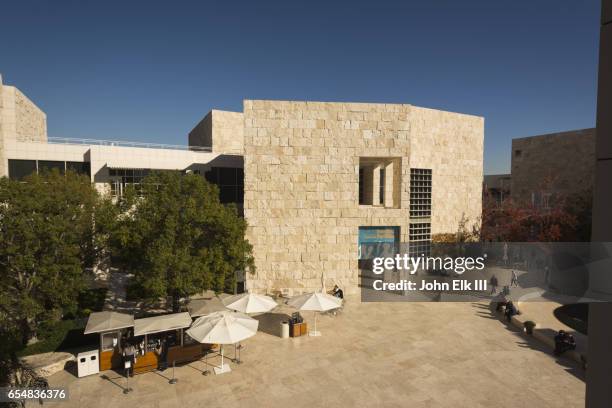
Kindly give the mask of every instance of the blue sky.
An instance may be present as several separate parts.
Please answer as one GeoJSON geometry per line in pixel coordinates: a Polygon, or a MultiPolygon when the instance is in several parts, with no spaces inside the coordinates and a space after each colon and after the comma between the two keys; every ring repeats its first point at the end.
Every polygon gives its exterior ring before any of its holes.
{"type": "Polygon", "coordinates": [[[48,114],[49,136],[95,138],[185,144],[188,131],[212,108],[240,110],[244,98],[405,103],[485,116],[485,174],[509,171],[511,138],[595,126],[595,116],[600,0],[431,1],[197,1],[19,1],[5,2],[0,10],[0,71],[6,84],[16,85],[48,114]]]}

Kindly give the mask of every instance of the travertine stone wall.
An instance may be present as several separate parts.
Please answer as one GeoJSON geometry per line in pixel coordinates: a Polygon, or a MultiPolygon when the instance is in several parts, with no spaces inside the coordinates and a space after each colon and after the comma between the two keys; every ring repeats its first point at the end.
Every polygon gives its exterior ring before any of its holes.
{"type": "Polygon", "coordinates": [[[7,160],[4,154],[7,140],[28,141],[36,141],[45,142],[47,138],[46,114],[41,110],[21,92],[16,87],[3,85],[0,77],[0,176],[6,176],[8,171],[7,166],[7,160]]]}
{"type": "Polygon", "coordinates": [[[47,127],[46,114],[40,109],[18,89],[14,88],[15,92],[15,127],[16,137],[18,141],[30,141],[47,142],[47,127]]]}
{"type": "Polygon", "coordinates": [[[484,146],[484,118],[475,116],[418,107],[413,106],[411,113],[411,129],[410,133],[411,145],[410,168],[432,168],[432,213],[431,222],[432,234],[456,232],[461,219],[465,218],[469,225],[479,221],[482,213],[483,150],[484,146]]]}
{"type": "Polygon", "coordinates": [[[400,226],[402,241],[408,241],[409,209],[409,167],[434,168],[434,200],[445,200],[434,204],[433,231],[455,231],[462,215],[475,216],[480,213],[482,171],[483,119],[477,117],[417,108],[409,105],[245,100],[244,105],[245,214],[249,227],[247,237],[253,245],[257,268],[256,275],[247,277],[247,286],[260,293],[288,287],[296,293],[321,289],[323,279],[327,289],[337,283],[348,292],[356,292],[358,283],[357,257],[358,231],[359,226],[400,226]],[[358,205],[359,157],[399,158],[393,172],[393,178],[400,178],[400,188],[396,195],[400,202],[399,209],[358,205]]]}
{"type": "Polygon", "coordinates": [[[188,137],[188,143],[190,147],[212,147],[212,115],[213,111],[211,111],[189,132],[188,137]]]}
{"type": "Polygon", "coordinates": [[[593,188],[595,169],[595,128],[521,138],[512,139],[511,177],[511,198],[518,203],[532,203],[532,193],[541,191],[569,195],[593,188]]]}
{"type": "Polygon", "coordinates": [[[244,125],[243,114],[240,112],[233,112],[217,110],[211,110],[206,116],[189,134],[189,146],[199,146],[212,147],[213,152],[228,154],[243,154],[244,146],[244,139],[243,135],[244,125]]]}

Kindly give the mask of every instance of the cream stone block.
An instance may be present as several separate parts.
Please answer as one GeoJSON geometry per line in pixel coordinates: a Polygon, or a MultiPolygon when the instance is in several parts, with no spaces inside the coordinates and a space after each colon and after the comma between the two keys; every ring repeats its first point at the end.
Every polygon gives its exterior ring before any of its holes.
{"type": "Polygon", "coordinates": [[[358,227],[368,225],[399,225],[402,239],[406,241],[409,221],[409,176],[411,167],[432,168],[434,175],[434,213],[431,229],[445,230],[458,221],[458,209],[465,211],[478,206],[482,169],[482,118],[412,107],[408,105],[270,101],[245,101],[244,124],[245,131],[245,170],[245,216],[250,225],[247,237],[259,233],[254,251],[259,271],[252,287],[267,288],[291,287],[296,290],[313,290],[320,286],[321,273],[326,273],[346,286],[348,292],[356,290],[358,281],[357,252],[358,227]],[[401,158],[391,165],[385,164],[385,207],[358,206],[358,177],[359,157],[380,157],[401,158]],[[273,260],[286,255],[272,255],[268,261],[265,242],[274,240],[278,236],[282,237],[283,247],[287,253],[299,254],[299,259],[293,261],[273,260]],[[399,181],[400,187],[389,194],[389,183],[399,181]],[[457,183],[450,175],[468,178],[469,182],[457,183]],[[259,136],[271,135],[270,139],[255,139],[259,136]],[[270,201],[269,191],[275,194],[274,201],[270,201]],[[265,226],[263,231],[250,226],[265,226]],[[247,158],[252,154],[258,155],[252,160],[247,158]],[[277,162],[271,156],[280,157],[277,162]]]}

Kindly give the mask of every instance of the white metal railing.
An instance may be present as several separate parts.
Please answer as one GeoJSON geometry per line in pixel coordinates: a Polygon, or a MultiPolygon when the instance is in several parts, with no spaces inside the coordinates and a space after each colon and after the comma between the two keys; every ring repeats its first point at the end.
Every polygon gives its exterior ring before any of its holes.
{"type": "Polygon", "coordinates": [[[181,150],[185,150],[209,152],[212,151],[211,147],[197,146],[175,145],[154,143],[142,142],[121,141],[117,141],[94,139],[75,138],[53,137],[48,137],[47,143],[58,144],[83,145],[94,145],[109,146],[130,147],[160,149],[181,150]]]}

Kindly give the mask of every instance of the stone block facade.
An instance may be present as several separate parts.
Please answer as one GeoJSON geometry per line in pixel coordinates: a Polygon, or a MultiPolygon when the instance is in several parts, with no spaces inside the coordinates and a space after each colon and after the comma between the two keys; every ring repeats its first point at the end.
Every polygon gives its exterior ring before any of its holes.
{"type": "Polygon", "coordinates": [[[18,89],[12,86],[3,85],[1,75],[0,78],[0,176],[6,176],[8,171],[7,166],[7,161],[5,157],[6,145],[7,140],[23,142],[43,142],[47,141],[47,131],[46,114],[39,108],[18,89]]]}
{"type": "Polygon", "coordinates": [[[13,88],[15,91],[15,132],[17,141],[26,141],[47,142],[47,123],[46,114],[21,92],[17,88],[13,88]]]}
{"type": "Polygon", "coordinates": [[[216,167],[244,168],[244,172],[236,170],[234,180],[219,181],[238,196],[244,186],[243,200],[244,216],[248,224],[247,237],[253,246],[257,272],[246,276],[247,289],[262,293],[285,289],[293,293],[312,291],[338,284],[348,293],[357,291],[360,227],[382,227],[384,238],[394,242],[410,242],[412,224],[427,224],[431,234],[455,232],[463,219],[476,222],[481,213],[484,120],[480,117],[417,107],[406,104],[382,104],[245,100],[243,112],[211,111],[189,134],[189,146],[211,148],[212,152],[83,145],[32,143],[46,140],[46,116],[14,87],[1,87],[2,141],[7,156],[16,160],[40,160],[88,162],[92,181],[105,187],[120,180],[111,179],[110,169],[174,169],[193,170],[203,174],[216,167]],[[411,218],[411,168],[431,178],[430,213],[411,218]],[[244,173],[244,180],[237,180],[244,173]]]}
{"type": "Polygon", "coordinates": [[[348,292],[356,292],[358,285],[358,242],[359,226],[399,226],[401,241],[408,242],[410,187],[410,167],[432,169],[433,187],[431,224],[433,233],[455,232],[462,217],[476,220],[481,214],[484,122],[481,117],[445,112],[402,104],[335,103],[244,100],[244,212],[248,225],[248,239],[253,244],[257,270],[256,275],[247,277],[247,287],[259,293],[288,288],[297,293],[321,289],[323,283],[328,289],[337,283],[348,292]],[[393,159],[388,161],[395,164],[392,178],[399,188],[394,194],[399,205],[381,206],[359,205],[359,167],[361,158],[393,159]]]}
{"type": "Polygon", "coordinates": [[[210,147],[216,152],[222,152],[225,154],[231,154],[242,155],[244,147],[243,132],[244,126],[243,115],[239,112],[232,112],[216,110],[212,110],[205,117],[189,134],[189,146],[206,147],[210,147]]]}
{"type": "Polygon", "coordinates": [[[591,190],[594,184],[595,164],[595,129],[586,129],[521,138],[512,139],[511,176],[511,196],[514,201],[521,204],[547,205],[547,196],[558,194],[566,196],[591,190]]]}

